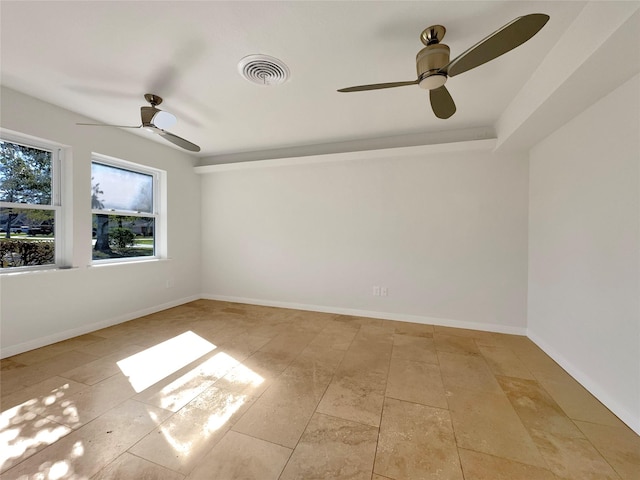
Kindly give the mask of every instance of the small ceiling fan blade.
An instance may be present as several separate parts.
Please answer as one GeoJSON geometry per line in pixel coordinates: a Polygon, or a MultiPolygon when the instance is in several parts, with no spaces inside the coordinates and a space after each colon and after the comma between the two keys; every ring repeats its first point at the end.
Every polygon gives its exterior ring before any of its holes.
{"type": "Polygon", "coordinates": [[[529,14],[515,19],[490,35],[457,57],[444,67],[440,71],[451,77],[477,67],[498,57],[521,45],[533,37],[549,20],[549,16],[545,14],[529,14]]]}
{"type": "Polygon", "coordinates": [[[183,138],[171,133],[161,129],[156,129],[157,133],[170,142],[180,147],[189,151],[196,152],[200,152],[200,147],[190,142],[183,138]]]}
{"type": "Polygon", "coordinates": [[[103,124],[83,123],[76,123],[76,125],[87,126],[95,126],[108,127],[129,128],[133,128],[137,129],[142,127],[142,125],[134,126],[123,125],[103,124]]]}
{"type": "Polygon", "coordinates": [[[430,90],[430,101],[434,114],[441,119],[449,119],[456,111],[456,106],[450,94],[444,85],[436,89],[430,90]]]}
{"type": "Polygon", "coordinates": [[[343,93],[362,91],[382,89],[398,87],[418,84],[418,80],[413,80],[415,81],[395,82],[385,83],[365,85],[350,87],[337,90],[339,92],[345,92],[343,93]]]}

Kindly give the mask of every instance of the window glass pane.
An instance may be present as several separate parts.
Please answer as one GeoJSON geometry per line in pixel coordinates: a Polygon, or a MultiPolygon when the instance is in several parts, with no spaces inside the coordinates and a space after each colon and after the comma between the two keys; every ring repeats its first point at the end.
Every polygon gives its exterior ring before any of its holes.
{"type": "Polygon", "coordinates": [[[0,208],[0,268],[6,268],[45,265],[51,265],[55,263],[54,212],[49,210],[41,210],[10,208],[0,208]]]}
{"type": "Polygon", "coordinates": [[[154,218],[100,214],[93,214],[93,260],[147,256],[153,256],[155,251],[155,223],[154,218]]]}
{"type": "Polygon", "coordinates": [[[145,174],[97,163],[92,163],[92,209],[97,209],[153,213],[153,179],[152,175],[145,174]]]}
{"type": "Polygon", "coordinates": [[[8,202],[45,205],[51,204],[52,192],[52,152],[13,143],[0,139],[0,201],[8,202]]]}

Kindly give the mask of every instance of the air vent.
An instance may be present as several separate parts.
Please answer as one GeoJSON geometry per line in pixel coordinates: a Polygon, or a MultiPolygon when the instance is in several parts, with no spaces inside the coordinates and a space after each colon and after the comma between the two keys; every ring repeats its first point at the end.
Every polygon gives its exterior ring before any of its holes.
{"type": "Polygon", "coordinates": [[[251,82],[260,85],[269,86],[282,84],[288,80],[290,73],[288,68],[280,59],[265,55],[250,55],[241,59],[238,65],[239,71],[242,77],[251,82]]]}

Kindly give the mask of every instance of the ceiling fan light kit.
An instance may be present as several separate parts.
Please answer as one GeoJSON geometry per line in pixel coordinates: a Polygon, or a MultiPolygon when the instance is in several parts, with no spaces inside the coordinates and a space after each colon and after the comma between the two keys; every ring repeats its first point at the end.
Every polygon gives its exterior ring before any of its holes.
{"type": "Polygon", "coordinates": [[[425,76],[419,81],[419,85],[421,89],[431,90],[439,88],[445,84],[447,79],[446,75],[439,74],[435,73],[437,74],[433,74],[425,76]]]}
{"type": "Polygon", "coordinates": [[[447,30],[441,25],[432,25],[421,32],[420,40],[426,47],[419,51],[416,57],[417,80],[355,86],[337,90],[344,93],[391,88],[418,84],[421,88],[429,91],[431,107],[436,117],[443,119],[450,118],[456,111],[455,103],[444,85],[449,78],[477,67],[492,60],[525,43],[544,27],[550,17],[545,14],[536,13],[519,17],[508,23],[458,56],[454,60],[450,60],[450,48],[441,42],[447,30]]]}
{"type": "Polygon", "coordinates": [[[168,112],[164,111],[158,110],[150,122],[157,127],[163,129],[167,129],[173,127],[177,122],[177,118],[172,114],[168,112]]]}

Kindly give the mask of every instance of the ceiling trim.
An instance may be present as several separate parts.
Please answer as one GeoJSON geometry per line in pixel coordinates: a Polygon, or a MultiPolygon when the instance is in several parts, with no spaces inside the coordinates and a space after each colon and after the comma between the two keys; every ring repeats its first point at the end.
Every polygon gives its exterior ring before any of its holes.
{"type": "Polygon", "coordinates": [[[290,166],[361,160],[368,160],[388,158],[401,158],[448,153],[456,153],[476,151],[493,151],[498,143],[496,138],[479,140],[425,145],[360,151],[282,158],[263,160],[200,166],[193,167],[196,174],[201,174],[218,173],[218,172],[290,166]]]}

